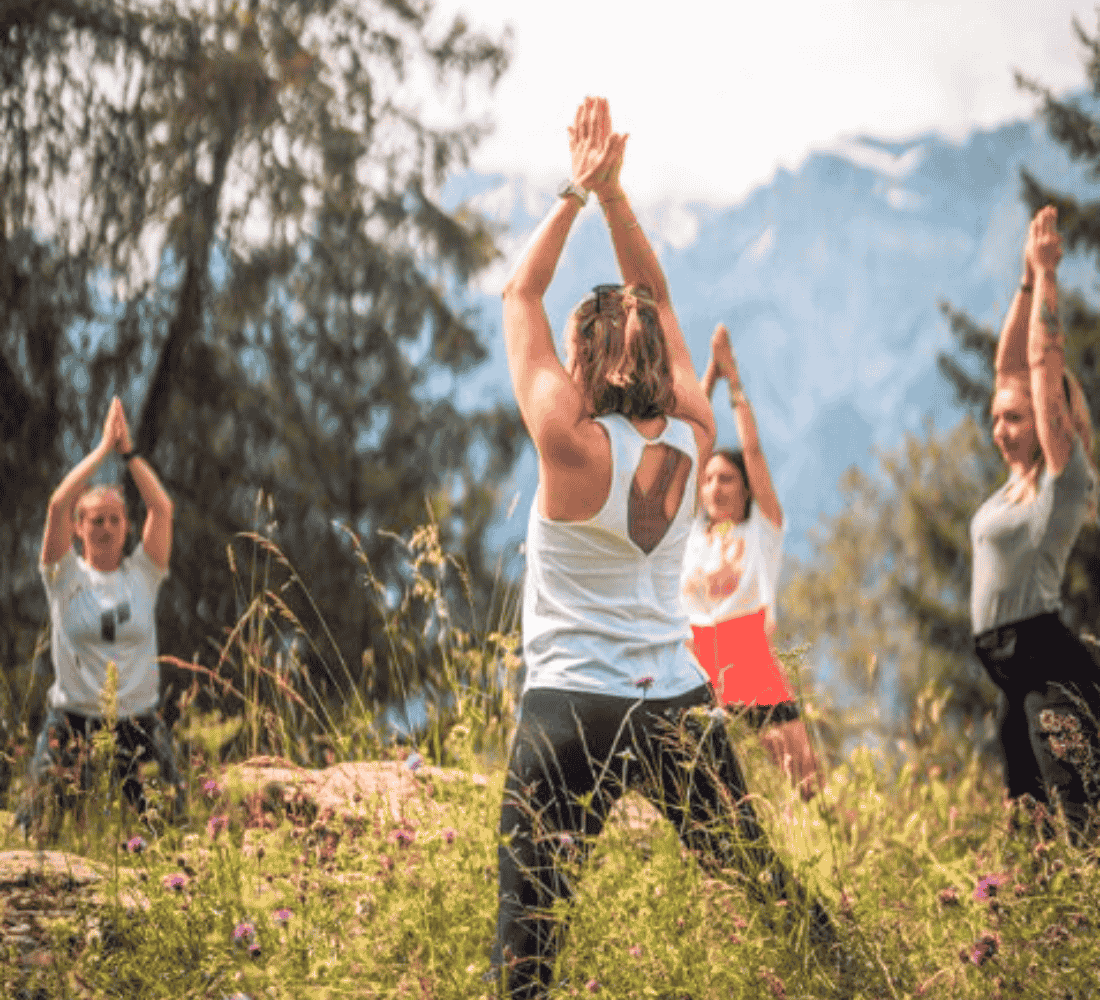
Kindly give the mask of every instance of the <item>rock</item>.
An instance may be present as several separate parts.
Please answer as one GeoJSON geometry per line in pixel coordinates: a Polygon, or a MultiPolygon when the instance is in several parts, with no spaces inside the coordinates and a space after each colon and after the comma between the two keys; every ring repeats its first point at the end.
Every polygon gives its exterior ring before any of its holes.
{"type": "Polygon", "coordinates": [[[57,883],[69,888],[90,885],[108,876],[108,866],[89,861],[82,857],[58,851],[15,850],[0,853],[0,889],[34,885],[44,881],[57,883]]]}
{"type": "Polygon", "coordinates": [[[291,806],[296,799],[314,806],[319,814],[329,810],[336,816],[348,810],[361,811],[371,802],[380,799],[394,820],[402,818],[413,803],[418,810],[426,808],[427,788],[431,781],[446,783],[469,781],[478,786],[485,786],[488,780],[482,775],[472,775],[460,769],[449,769],[423,764],[412,770],[403,761],[347,762],[320,769],[298,768],[279,758],[256,757],[229,768],[226,774],[226,784],[231,790],[241,788],[258,790],[291,806]]]}

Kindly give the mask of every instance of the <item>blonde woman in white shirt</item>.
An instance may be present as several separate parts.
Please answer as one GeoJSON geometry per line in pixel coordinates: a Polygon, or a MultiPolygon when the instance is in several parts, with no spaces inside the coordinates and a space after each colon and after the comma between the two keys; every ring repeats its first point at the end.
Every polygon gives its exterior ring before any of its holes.
{"type": "Polygon", "coordinates": [[[761,740],[771,757],[789,776],[806,799],[812,797],[824,777],[810,745],[794,694],[769,641],[775,626],[775,595],[781,564],[785,521],[760,442],[752,410],[741,383],[727,328],[719,323],[712,336],[710,357],[701,388],[710,397],[719,378],[727,379],[742,449],[715,449],[703,469],[699,491],[700,509],[688,540],[682,574],[682,597],[691,622],[695,654],[710,678],[719,702],[761,729],[761,740]]]}
{"type": "MultiPolygon", "coordinates": [[[[167,575],[172,543],[173,504],[152,468],[134,449],[121,401],[116,396],[111,402],[99,445],[68,473],[50,499],[39,566],[48,597],[51,622],[51,654],[56,678],[48,694],[48,713],[36,745],[30,771],[32,801],[19,815],[24,829],[41,805],[40,790],[48,774],[71,761],[73,742],[90,736],[103,722],[102,696],[109,661],[117,667],[115,768],[126,796],[141,810],[146,804],[137,766],[140,761],[156,761],[173,811],[178,809],[181,787],[172,740],[157,711],[159,692],[155,614],[156,593],[167,575]],[[140,542],[129,556],[123,554],[129,525],[124,497],[117,486],[87,484],[110,454],[117,454],[134,480],[147,510],[140,542]]],[[[86,788],[90,775],[83,773],[80,780],[86,788]]]]}

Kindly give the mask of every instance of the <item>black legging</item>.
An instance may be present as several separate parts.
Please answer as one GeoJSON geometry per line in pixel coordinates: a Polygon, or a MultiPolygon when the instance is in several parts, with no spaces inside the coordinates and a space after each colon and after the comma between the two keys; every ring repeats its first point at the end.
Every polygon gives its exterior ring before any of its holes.
{"type": "Polygon", "coordinates": [[[1009,796],[1031,795],[1039,802],[1053,803],[1047,793],[1053,788],[1072,824],[1082,830],[1088,822],[1088,807],[1100,801],[1097,769],[1100,764],[1100,745],[1097,738],[1097,720],[1100,716],[1100,671],[1086,648],[1053,612],[991,629],[975,638],[976,652],[992,679],[1006,695],[1007,707],[999,725],[1009,796]]]}
{"type": "MultiPolygon", "coordinates": [[[[114,729],[115,745],[114,774],[128,800],[143,813],[146,803],[138,765],[147,761],[157,762],[162,784],[169,790],[169,810],[176,816],[181,806],[182,786],[178,768],[176,750],[167,726],[156,712],[144,716],[119,719],[114,729]]],[[[37,814],[42,804],[38,799],[42,787],[51,773],[60,768],[79,766],[79,787],[84,793],[92,788],[91,761],[86,742],[103,726],[103,721],[50,707],[38,739],[30,770],[30,782],[34,798],[33,811],[37,814]],[[86,743],[82,752],[75,746],[78,739],[86,743]]]]}
{"type": "MultiPolygon", "coordinates": [[[[532,689],[523,696],[501,811],[499,859],[499,916],[492,962],[496,970],[507,967],[507,995],[515,999],[541,996],[550,982],[558,938],[550,911],[555,900],[572,897],[572,888],[563,867],[582,858],[601,829],[611,807],[627,788],[637,787],[674,825],[683,843],[710,869],[737,868],[746,875],[746,888],[761,901],[793,898],[803,903],[806,896],[775,857],[746,797],[745,781],[709,687],[704,685],[672,700],[638,700],[546,689],[532,689]],[[769,889],[759,876],[770,870],[769,889]]],[[[825,912],[814,903],[811,935],[816,944],[827,946],[835,942],[835,932],[825,912]]]]}

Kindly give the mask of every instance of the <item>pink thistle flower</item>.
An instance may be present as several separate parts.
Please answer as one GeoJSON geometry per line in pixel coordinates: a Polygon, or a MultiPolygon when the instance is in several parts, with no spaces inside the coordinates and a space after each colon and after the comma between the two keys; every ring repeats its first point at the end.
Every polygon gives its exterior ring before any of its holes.
{"type": "Polygon", "coordinates": [[[293,915],[293,911],[288,908],[281,908],[273,912],[273,919],[276,923],[283,924],[287,923],[293,915]]]}
{"type": "Polygon", "coordinates": [[[203,785],[203,793],[209,798],[215,798],[220,795],[222,790],[220,785],[216,780],[211,778],[206,780],[203,785]]]}
{"type": "Polygon", "coordinates": [[[451,827],[446,827],[441,831],[441,835],[444,842],[449,845],[454,843],[458,835],[456,830],[451,827]]]}
{"type": "Polygon", "coordinates": [[[970,963],[976,966],[980,966],[995,956],[999,950],[1001,941],[999,934],[993,931],[985,930],[978,939],[971,947],[968,956],[970,963]]]}
{"type": "Polygon", "coordinates": [[[412,845],[416,839],[416,831],[409,828],[398,828],[391,833],[388,839],[391,843],[395,843],[400,847],[407,847],[412,845]]]}
{"type": "Polygon", "coordinates": [[[126,848],[129,853],[138,854],[143,852],[147,845],[145,840],[139,836],[135,836],[127,842],[126,848]]]}
{"type": "Polygon", "coordinates": [[[233,941],[239,943],[247,939],[254,939],[256,932],[255,926],[250,922],[244,921],[237,924],[232,935],[233,941]]]}
{"type": "Polygon", "coordinates": [[[650,687],[654,684],[655,680],[653,676],[648,675],[637,678],[634,682],[635,687],[640,688],[644,691],[648,691],[650,687]]]}
{"type": "Polygon", "coordinates": [[[636,959],[641,958],[643,952],[641,946],[637,944],[630,946],[629,953],[632,957],[636,959]]]}
{"type": "Polygon", "coordinates": [[[594,993],[598,992],[600,988],[600,984],[598,980],[593,977],[586,982],[586,990],[590,993],[594,993]]]}
{"type": "Polygon", "coordinates": [[[1006,875],[997,874],[993,874],[980,879],[974,891],[973,895],[974,901],[984,902],[989,900],[996,896],[1000,886],[1010,881],[1006,875]]]}
{"type": "Polygon", "coordinates": [[[414,773],[420,769],[425,763],[425,759],[419,752],[413,751],[405,761],[405,767],[414,773]]]}
{"type": "Polygon", "coordinates": [[[208,834],[212,840],[216,840],[220,832],[228,828],[228,817],[224,814],[212,815],[208,821],[206,829],[208,834]]]}
{"type": "Polygon", "coordinates": [[[186,875],[177,872],[164,876],[162,880],[162,884],[164,888],[178,892],[180,892],[188,885],[188,879],[186,875]]]}

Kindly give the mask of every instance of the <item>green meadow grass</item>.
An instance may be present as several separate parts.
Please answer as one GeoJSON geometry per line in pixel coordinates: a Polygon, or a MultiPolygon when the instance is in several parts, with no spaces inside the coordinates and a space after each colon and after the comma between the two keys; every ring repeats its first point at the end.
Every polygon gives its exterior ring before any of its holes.
{"type": "MultiPolygon", "coordinates": [[[[226,711],[199,713],[192,697],[177,728],[189,757],[186,819],[168,824],[163,800],[142,818],[121,801],[105,774],[76,810],[45,818],[37,831],[40,846],[79,853],[106,866],[99,897],[50,922],[48,959],[31,962],[13,945],[0,963],[0,997],[370,998],[441,1000],[495,996],[486,976],[496,913],[497,827],[514,699],[514,629],[501,624],[515,610],[503,600],[495,628],[438,634],[446,681],[417,737],[419,755],[457,772],[452,781],[430,767],[409,767],[410,744],[397,746],[377,736],[381,708],[353,698],[339,709],[321,705],[281,677],[270,627],[281,612],[264,587],[262,560],[277,556],[257,544],[249,609],[224,651],[220,681],[203,679],[225,698],[226,711]],[[417,803],[395,818],[384,796],[362,797],[321,813],[302,797],[240,784],[231,764],[256,752],[277,754],[306,766],[361,759],[397,761],[422,788],[417,803]]],[[[1058,814],[1041,838],[1033,815],[1003,803],[999,776],[933,726],[924,745],[887,758],[862,749],[834,769],[823,793],[803,804],[754,738],[734,719],[730,724],[760,816],[784,861],[832,914],[851,960],[845,977],[819,962],[805,940],[804,923],[775,920],[777,909],[752,902],[738,874],[708,872],[683,850],[670,826],[639,808],[617,811],[578,873],[576,897],[556,911],[563,926],[554,997],[650,998],[807,997],[1100,998],[1100,880],[1097,848],[1073,844],[1058,814]]],[[[446,562],[426,534],[410,549],[422,594],[436,595],[446,562]]],[[[423,635],[404,635],[401,604],[387,613],[394,649],[424,656],[423,635]]],[[[28,847],[7,814],[0,814],[0,850],[28,847]]],[[[91,751],[106,758],[112,748],[102,740],[91,751]]]]}

